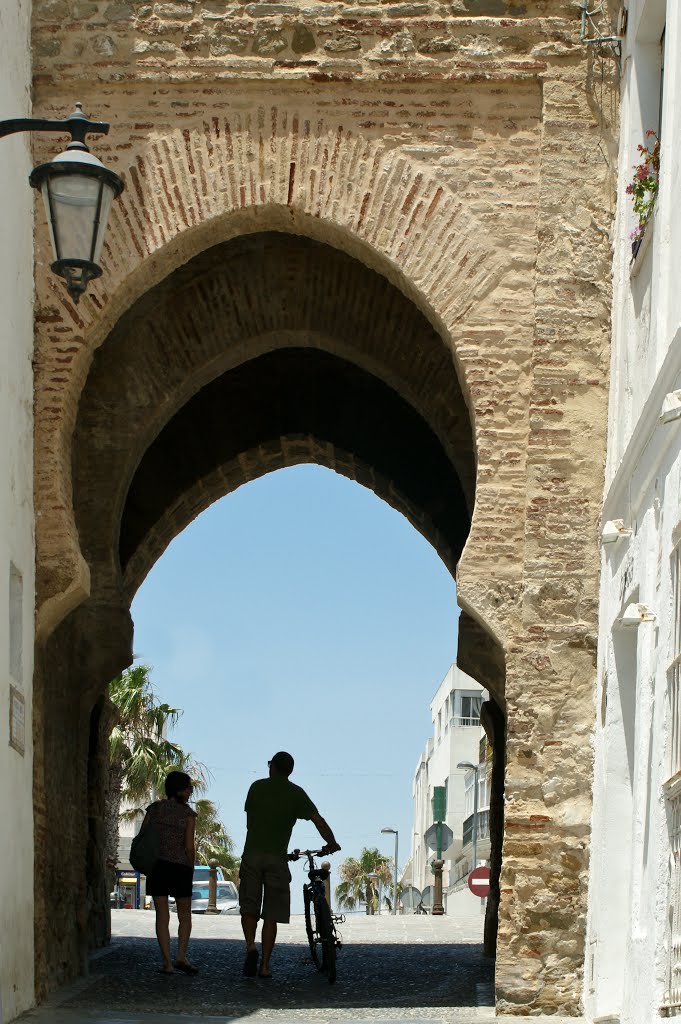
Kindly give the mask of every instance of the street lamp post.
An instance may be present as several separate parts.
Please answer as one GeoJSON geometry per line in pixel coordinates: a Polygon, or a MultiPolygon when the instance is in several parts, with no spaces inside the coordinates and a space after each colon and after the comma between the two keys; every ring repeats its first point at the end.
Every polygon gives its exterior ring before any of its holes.
{"type": "Polygon", "coordinates": [[[381,829],[381,834],[394,834],[395,838],[394,859],[393,897],[393,904],[392,911],[393,915],[397,915],[397,895],[398,877],[397,873],[398,869],[398,830],[386,827],[381,829]]]}
{"type": "Polygon", "coordinates": [[[91,154],[85,140],[88,133],[108,134],[110,124],[103,122],[91,122],[82,111],[81,105],[77,103],[74,112],[64,120],[37,118],[18,118],[0,121],[0,138],[16,133],[41,131],[69,133],[72,138],[65,151],[49,162],[34,168],[29,178],[30,185],[42,192],[55,259],[51,266],[54,273],[64,278],[73,301],[77,303],[91,281],[103,274],[99,262],[107,223],[113,199],[120,195],[124,187],[122,180],[91,154]]]}
{"type": "Polygon", "coordinates": [[[473,821],[473,832],[472,841],[473,845],[472,862],[472,870],[477,866],[477,845],[478,823],[478,778],[481,765],[473,763],[469,761],[462,761],[457,764],[458,769],[474,770],[474,798],[473,821]]]}

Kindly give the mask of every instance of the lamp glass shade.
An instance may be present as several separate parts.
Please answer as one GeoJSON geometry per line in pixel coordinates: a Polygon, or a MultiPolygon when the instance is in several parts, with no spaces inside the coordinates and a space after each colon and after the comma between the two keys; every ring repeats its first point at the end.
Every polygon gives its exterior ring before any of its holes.
{"type": "Polygon", "coordinates": [[[84,260],[95,264],[99,264],[105,231],[114,196],[113,188],[102,180],[73,173],[47,178],[41,186],[56,260],[84,260]]]}
{"type": "Polygon", "coordinates": [[[76,301],[85,290],[90,280],[101,275],[99,264],[107,223],[114,198],[122,192],[123,184],[117,175],[105,168],[97,158],[84,150],[67,150],[49,163],[36,167],[31,176],[31,184],[40,189],[43,197],[55,258],[52,269],[66,280],[69,290],[76,301]]]}

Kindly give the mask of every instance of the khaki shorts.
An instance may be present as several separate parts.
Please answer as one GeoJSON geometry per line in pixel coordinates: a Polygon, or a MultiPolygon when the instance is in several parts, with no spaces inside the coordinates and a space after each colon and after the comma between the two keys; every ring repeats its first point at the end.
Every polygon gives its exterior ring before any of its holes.
{"type": "Polygon", "coordinates": [[[240,881],[239,897],[241,914],[246,913],[281,923],[290,923],[290,886],[291,876],[287,862],[283,857],[267,854],[250,854],[242,859],[239,873],[240,881]]]}

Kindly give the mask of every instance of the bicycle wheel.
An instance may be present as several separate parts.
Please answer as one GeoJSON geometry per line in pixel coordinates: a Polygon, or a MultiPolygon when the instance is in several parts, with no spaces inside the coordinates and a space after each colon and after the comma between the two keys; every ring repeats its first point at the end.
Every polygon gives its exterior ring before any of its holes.
{"type": "Polygon", "coordinates": [[[333,984],[336,979],[336,944],[335,933],[329,906],[324,898],[320,897],[314,903],[317,931],[322,950],[322,971],[327,974],[329,983],[333,984]]]}
{"type": "Polygon", "coordinates": [[[322,960],[317,946],[317,942],[315,934],[316,922],[312,920],[313,908],[313,899],[309,890],[304,887],[304,911],[306,931],[309,945],[311,957],[317,969],[322,969],[322,960]]]}

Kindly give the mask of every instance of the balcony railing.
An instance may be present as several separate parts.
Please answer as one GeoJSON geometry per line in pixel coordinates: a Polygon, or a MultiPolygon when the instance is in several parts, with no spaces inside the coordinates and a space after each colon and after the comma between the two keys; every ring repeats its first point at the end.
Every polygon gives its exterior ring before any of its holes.
{"type": "MultiPolygon", "coordinates": [[[[478,841],[489,838],[489,808],[478,812],[477,819],[477,837],[478,841]]],[[[463,845],[465,846],[473,841],[473,829],[474,815],[470,815],[463,823],[463,845]]]]}
{"type": "Polygon", "coordinates": [[[450,718],[449,724],[452,728],[457,727],[463,727],[480,726],[480,721],[479,717],[467,717],[455,716],[450,718]]]}
{"type": "Polygon", "coordinates": [[[669,922],[666,989],[662,1006],[660,1012],[662,1016],[678,1016],[681,1010],[681,794],[674,793],[668,803],[671,827],[670,831],[671,875],[669,883],[668,909],[667,916],[669,922]]]}

